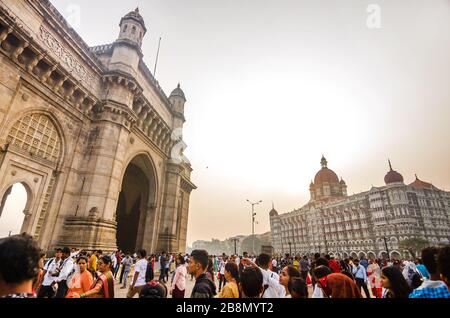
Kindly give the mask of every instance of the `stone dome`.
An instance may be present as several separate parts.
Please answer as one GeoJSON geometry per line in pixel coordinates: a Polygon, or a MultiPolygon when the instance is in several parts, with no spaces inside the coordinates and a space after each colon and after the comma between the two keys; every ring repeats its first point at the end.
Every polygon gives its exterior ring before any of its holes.
{"type": "Polygon", "coordinates": [[[185,95],[184,93],[180,86],[180,84],[178,84],[177,88],[171,93],[170,97],[180,97],[184,99],[185,101],[186,99],[185,95]]]}
{"type": "Polygon", "coordinates": [[[140,15],[139,8],[134,9],[136,10],[130,12],[123,17],[121,21],[121,25],[122,23],[122,21],[127,19],[131,19],[136,21],[142,25],[145,31],[146,31],[145,21],[144,20],[142,16],[140,15]]]}

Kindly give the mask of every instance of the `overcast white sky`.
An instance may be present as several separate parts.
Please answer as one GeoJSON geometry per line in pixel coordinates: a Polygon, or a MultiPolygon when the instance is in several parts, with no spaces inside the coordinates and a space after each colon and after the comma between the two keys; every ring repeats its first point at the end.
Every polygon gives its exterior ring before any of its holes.
{"type": "Polygon", "coordinates": [[[361,0],[338,1],[258,0],[160,0],[128,1],[52,0],[54,4],[72,23],[89,45],[112,43],[118,35],[120,18],[138,5],[147,25],[148,31],[143,46],[146,63],[153,69],[159,36],[163,37],[160,59],[156,77],[168,95],[180,81],[187,96],[185,138],[188,148],[186,153],[194,168],[192,178],[199,188],[191,196],[188,236],[188,244],[198,239],[225,238],[238,234],[251,234],[251,211],[245,199],[265,201],[257,209],[259,223],[256,227],[258,234],[270,230],[268,213],[274,200],[277,211],[284,213],[300,207],[309,200],[309,184],[320,167],[320,156],[325,153],[331,169],[346,180],[350,194],[368,190],[372,185],[380,186],[388,169],[387,158],[391,159],[395,169],[402,173],[407,183],[412,182],[415,174],[441,188],[450,189],[450,35],[450,0],[365,1],[361,0]],[[375,11],[367,12],[369,4],[376,4],[381,10],[380,28],[368,28],[367,20],[375,11]]]}

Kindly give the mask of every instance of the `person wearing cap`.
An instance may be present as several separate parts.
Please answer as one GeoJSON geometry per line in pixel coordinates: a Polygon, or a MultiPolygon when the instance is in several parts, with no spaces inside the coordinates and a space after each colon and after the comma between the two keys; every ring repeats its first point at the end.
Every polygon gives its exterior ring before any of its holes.
{"type": "Polygon", "coordinates": [[[65,298],[69,288],[67,284],[68,278],[73,274],[75,269],[74,262],[70,256],[71,250],[67,247],[62,248],[62,262],[60,268],[59,274],[53,283],[54,284],[58,283],[58,287],[55,298],[65,298]]]}

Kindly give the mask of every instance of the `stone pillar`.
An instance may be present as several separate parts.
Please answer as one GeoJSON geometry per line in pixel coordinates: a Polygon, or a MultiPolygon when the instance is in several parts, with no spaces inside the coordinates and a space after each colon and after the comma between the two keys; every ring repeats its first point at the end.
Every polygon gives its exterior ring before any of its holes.
{"type": "Polygon", "coordinates": [[[166,174],[163,197],[162,214],[160,223],[157,250],[159,252],[163,251],[170,252],[178,252],[177,223],[177,219],[176,219],[178,210],[181,176],[182,166],[169,160],[166,165],[166,174]]]}
{"type": "Polygon", "coordinates": [[[128,145],[128,141],[132,122],[135,121],[127,107],[108,103],[96,110],[96,120],[92,143],[90,147],[89,163],[85,177],[85,182],[81,193],[79,206],[81,212],[78,216],[66,218],[60,246],[77,246],[88,249],[102,249],[110,252],[117,248],[116,232],[117,226],[116,219],[116,212],[125,163],[123,162],[128,145]]]}

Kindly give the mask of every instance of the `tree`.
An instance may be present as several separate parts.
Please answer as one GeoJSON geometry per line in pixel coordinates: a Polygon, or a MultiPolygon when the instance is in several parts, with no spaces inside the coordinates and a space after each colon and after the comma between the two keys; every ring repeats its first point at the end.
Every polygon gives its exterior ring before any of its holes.
{"type": "Polygon", "coordinates": [[[401,241],[399,245],[400,248],[408,251],[415,260],[416,257],[416,252],[420,253],[422,250],[430,245],[429,241],[419,237],[415,238],[411,238],[406,240],[401,241]]]}

